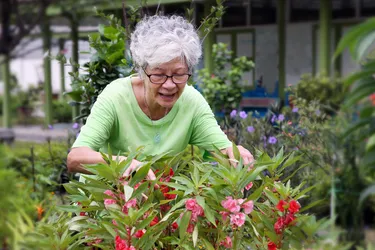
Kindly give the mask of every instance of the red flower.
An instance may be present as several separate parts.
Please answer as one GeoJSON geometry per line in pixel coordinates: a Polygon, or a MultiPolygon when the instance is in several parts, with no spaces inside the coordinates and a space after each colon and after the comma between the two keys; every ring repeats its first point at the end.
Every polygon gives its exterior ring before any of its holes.
{"type": "Polygon", "coordinates": [[[140,238],[145,234],[146,230],[144,229],[143,230],[139,230],[133,235],[137,238],[140,238]]]}
{"type": "Polygon", "coordinates": [[[284,221],[282,217],[279,217],[277,221],[274,225],[274,229],[277,234],[281,234],[284,226],[284,221]]]}
{"type": "Polygon", "coordinates": [[[374,93],[369,96],[371,97],[369,97],[372,104],[373,105],[375,106],[375,93],[374,93]]]}
{"type": "Polygon", "coordinates": [[[297,218],[293,215],[295,214],[288,213],[285,218],[284,223],[286,225],[288,225],[296,219],[297,218]]]}
{"type": "Polygon", "coordinates": [[[173,222],[171,226],[172,233],[173,232],[175,232],[177,230],[178,226],[179,225],[175,222],[173,222]]]}
{"type": "Polygon", "coordinates": [[[190,223],[189,224],[187,230],[188,233],[193,233],[194,227],[194,225],[190,223]]]}
{"type": "Polygon", "coordinates": [[[286,201],[282,200],[280,200],[276,207],[279,211],[284,212],[285,211],[285,207],[284,206],[288,204],[286,201]]]}
{"type": "Polygon", "coordinates": [[[128,246],[125,240],[121,239],[120,236],[117,235],[115,239],[115,244],[116,250],[127,250],[128,248],[128,246]]]}
{"type": "Polygon", "coordinates": [[[162,212],[166,212],[170,210],[171,208],[172,207],[168,204],[164,204],[159,206],[161,207],[160,208],[162,212]]]}
{"type": "Polygon", "coordinates": [[[156,225],[159,221],[158,217],[155,216],[153,220],[150,222],[150,226],[152,226],[156,225]]]}
{"type": "Polygon", "coordinates": [[[295,200],[291,200],[289,204],[289,209],[288,209],[292,214],[293,212],[293,214],[298,212],[300,208],[300,204],[296,201],[295,200]]]}
{"type": "Polygon", "coordinates": [[[268,245],[268,250],[277,250],[277,247],[275,243],[271,242],[269,242],[268,245]]]}

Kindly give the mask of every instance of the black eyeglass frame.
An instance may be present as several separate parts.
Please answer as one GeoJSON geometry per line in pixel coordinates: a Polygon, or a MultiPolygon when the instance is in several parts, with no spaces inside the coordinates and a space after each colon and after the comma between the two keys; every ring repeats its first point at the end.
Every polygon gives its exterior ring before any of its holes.
{"type": "Polygon", "coordinates": [[[176,84],[182,84],[187,83],[192,74],[175,74],[171,75],[157,74],[147,74],[146,70],[143,67],[142,69],[147,77],[149,78],[150,82],[154,84],[161,85],[165,83],[168,79],[169,78],[171,78],[172,82],[176,84]],[[166,77],[164,82],[160,83],[156,83],[151,80],[151,76],[154,76],[152,75],[157,76],[164,76],[166,77]],[[183,76],[185,75],[189,76],[188,77],[185,82],[180,83],[176,83],[173,78],[175,76],[183,76]]]}

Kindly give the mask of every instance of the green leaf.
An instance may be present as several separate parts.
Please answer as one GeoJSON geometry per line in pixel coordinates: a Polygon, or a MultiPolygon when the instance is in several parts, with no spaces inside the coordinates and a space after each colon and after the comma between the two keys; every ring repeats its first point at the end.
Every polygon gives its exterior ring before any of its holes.
{"type": "Polygon", "coordinates": [[[61,206],[57,206],[56,208],[61,211],[69,212],[73,212],[74,213],[79,212],[81,211],[81,207],[80,207],[73,205],[59,205],[61,206]]]}
{"type": "Polygon", "coordinates": [[[263,192],[264,188],[265,187],[261,186],[258,188],[250,195],[249,196],[247,199],[248,200],[253,200],[254,202],[258,200],[261,196],[262,194],[262,190],[263,192]]]}
{"type": "Polygon", "coordinates": [[[215,250],[215,249],[212,245],[207,239],[203,238],[201,239],[204,245],[205,245],[205,249],[210,250],[215,250]]]}
{"type": "Polygon", "coordinates": [[[368,140],[366,144],[366,150],[369,151],[375,147],[375,134],[372,134],[368,140]]]}
{"type": "Polygon", "coordinates": [[[109,223],[110,222],[102,221],[101,223],[104,227],[111,235],[114,239],[115,238],[117,234],[113,228],[115,226],[109,223]]]}
{"type": "Polygon", "coordinates": [[[375,18],[372,18],[354,27],[345,34],[340,40],[335,52],[333,56],[334,60],[338,55],[342,53],[344,49],[352,45],[353,44],[357,43],[359,37],[360,38],[361,38],[365,35],[373,32],[373,29],[375,25],[375,18]]]}
{"type": "Polygon", "coordinates": [[[369,53],[368,49],[374,44],[375,40],[375,32],[373,32],[367,34],[358,41],[356,48],[355,58],[356,58],[359,60],[361,60],[364,56],[366,52],[369,53]]]}
{"type": "MultiPolygon", "coordinates": [[[[345,104],[346,107],[349,107],[355,104],[364,98],[366,98],[370,95],[375,92],[375,80],[374,80],[371,85],[364,86],[364,87],[360,89],[355,91],[356,92],[351,92],[350,96],[346,99],[345,104]]],[[[375,71],[372,73],[375,74],[375,71]]]]}
{"type": "Polygon", "coordinates": [[[190,188],[194,188],[194,184],[187,178],[183,176],[176,176],[171,178],[179,182],[180,182],[185,185],[189,187],[190,188]]]}
{"type": "Polygon", "coordinates": [[[134,176],[135,177],[132,177],[129,183],[130,186],[133,186],[143,180],[144,180],[148,173],[150,169],[151,163],[146,163],[146,164],[139,168],[134,176]]]}
{"type": "Polygon", "coordinates": [[[315,206],[320,204],[321,203],[325,201],[325,199],[322,199],[311,203],[307,206],[302,208],[303,209],[300,209],[299,213],[304,213],[302,212],[306,211],[311,208],[315,206]]]}
{"type": "Polygon", "coordinates": [[[300,198],[305,194],[309,192],[313,189],[317,187],[315,186],[311,186],[309,187],[308,187],[302,191],[296,196],[293,198],[297,200],[300,198]]]}
{"type": "Polygon", "coordinates": [[[176,189],[177,190],[185,190],[183,191],[187,190],[187,187],[184,186],[176,183],[169,182],[166,182],[162,184],[176,189]]]}
{"type": "Polygon", "coordinates": [[[115,182],[115,174],[113,170],[108,165],[99,163],[101,164],[97,164],[89,165],[84,164],[84,168],[90,172],[106,179],[113,182],[114,180],[115,182]]]}
{"type": "Polygon", "coordinates": [[[362,207],[363,202],[367,197],[375,194],[375,185],[372,185],[366,188],[366,189],[362,191],[359,198],[358,207],[362,207]]]}
{"type": "Polygon", "coordinates": [[[274,205],[277,205],[279,201],[279,200],[270,190],[264,189],[264,191],[266,195],[274,205]]]}
{"type": "Polygon", "coordinates": [[[124,185],[124,191],[125,197],[125,201],[128,202],[132,196],[134,189],[128,185],[124,185]]]}
{"type": "Polygon", "coordinates": [[[232,143],[233,153],[236,160],[239,161],[240,161],[240,156],[241,158],[239,150],[237,146],[233,141],[232,143]]]}
{"type": "Polygon", "coordinates": [[[179,236],[181,240],[183,240],[186,234],[189,223],[191,216],[191,211],[186,211],[182,217],[180,222],[179,229],[179,236]]]}
{"type": "Polygon", "coordinates": [[[145,182],[143,183],[135,190],[134,191],[131,198],[129,199],[136,198],[143,193],[149,188],[149,184],[150,184],[149,182],[145,182]]]}
{"type": "Polygon", "coordinates": [[[192,236],[193,242],[193,246],[196,247],[198,236],[198,224],[196,224],[194,228],[192,236]]]}
{"type": "Polygon", "coordinates": [[[375,148],[372,148],[370,151],[366,152],[366,153],[363,159],[362,158],[362,162],[363,166],[367,167],[371,166],[372,168],[375,164],[375,148]]]}

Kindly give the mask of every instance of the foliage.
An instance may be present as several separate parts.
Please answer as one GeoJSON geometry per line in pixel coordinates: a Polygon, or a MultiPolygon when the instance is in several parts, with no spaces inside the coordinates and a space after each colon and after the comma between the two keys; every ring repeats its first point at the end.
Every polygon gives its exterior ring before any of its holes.
{"type": "MultiPolygon", "coordinates": [[[[369,169],[375,165],[375,97],[375,81],[374,77],[375,71],[375,63],[373,42],[375,38],[373,28],[375,24],[375,18],[371,18],[356,26],[349,31],[340,41],[336,50],[335,55],[336,56],[343,52],[345,48],[348,48],[352,56],[357,62],[361,64],[361,69],[356,72],[354,72],[344,80],[345,87],[349,88],[350,90],[346,96],[345,103],[344,102],[346,108],[357,107],[358,109],[359,116],[356,122],[347,131],[346,136],[352,136],[355,132],[362,131],[366,131],[358,140],[359,144],[365,143],[366,153],[360,164],[365,169],[369,169]]],[[[368,196],[374,194],[373,186],[364,191],[360,199],[361,203],[368,196]]]]}
{"type": "MultiPolygon", "coordinates": [[[[193,160],[191,155],[179,155],[174,157],[160,156],[149,158],[135,174],[128,178],[122,177],[122,173],[129,167],[131,161],[139,152],[131,153],[124,162],[113,161],[111,155],[102,155],[107,164],[90,165],[86,167],[98,176],[85,177],[85,183],[73,181],[64,185],[70,195],[71,205],[60,206],[60,210],[77,214],[68,222],[60,222],[69,225],[70,232],[64,234],[68,239],[78,232],[81,246],[88,245],[108,249],[142,249],[183,249],[223,249],[227,248],[242,249],[249,246],[253,249],[266,249],[274,244],[280,249],[300,249],[319,240],[317,232],[328,225],[326,221],[319,221],[304,212],[315,204],[310,204],[301,208],[298,201],[304,198],[313,187],[302,189],[303,183],[293,189],[288,181],[279,181],[285,169],[299,160],[292,155],[281,152],[271,159],[267,154],[258,152],[256,165],[252,168],[244,166],[239,158],[238,149],[235,147],[236,157],[241,162],[235,167],[231,166],[228,160],[218,150],[211,159],[215,162],[203,162],[195,155],[193,160]],[[158,177],[155,181],[145,180],[146,174],[151,167],[158,177]]],[[[50,230],[41,227],[36,231],[36,235],[51,235],[50,230]]],[[[44,237],[43,245],[51,244],[55,237],[44,237]]],[[[61,229],[62,224],[54,226],[61,229]]]]}
{"type": "MultiPolygon", "coordinates": [[[[81,116],[75,118],[76,120],[83,119],[84,123],[90,112],[90,110],[97,97],[110,82],[116,79],[130,75],[133,69],[129,53],[125,55],[126,43],[125,30],[122,26],[120,20],[112,15],[105,17],[109,24],[107,25],[100,25],[97,33],[89,35],[89,42],[91,51],[87,53],[93,53],[89,62],[83,65],[81,69],[85,73],[73,72],[69,72],[72,79],[72,91],[66,94],[74,100],[70,104],[73,106],[81,105],[81,116]]],[[[59,59],[64,61],[63,56],[59,59]]]]}
{"type": "MultiPolygon", "coordinates": [[[[315,207],[312,212],[318,216],[326,216],[330,211],[332,215],[337,217],[337,224],[349,231],[341,237],[351,241],[363,237],[363,217],[358,213],[357,206],[359,202],[358,194],[373,182],[375,173],[372,168],[362,169],[359,163],[365,152],[364,145],[358,145],[357,140],[367,134],[368,130],[358,131],[345,138],[343,135],[356,118],[344,112],[338,112],[332,117],[320,111],[322,107],[316,102],[308,102],[299,98],[292,109],[285,107],[280,114],[268,113],[264,118],[256,114],[236,111],[231,113],[231,118],[227,123],[232,126],[227,130],[229,135],[238,143],[253,151],[260,149],[273,156],[282,148],[288,153],[294,153],[302,157],[300,163],[308,165],[298,172],[294,173],[301,165],[295,165],[285,171],[285,175],[292,175],[291,181],[293,185],[298,185],[302,180],[306,182],[306,186],[317,185],[310,197],[304,201],[308,202],[319,199],[331,200],[333,207],[329,207],[329,203],[325,201],[324,206],[315,207]]],[[[373,202],[368,202],[364,208],[374,213],[374,207],[373,202]]]]}
{"type": "Polygon", "coordinates": [[[72,176],[67,174],[66,159],[69,145],[65,145],[60,143],[54,143],[50,141],[44,144],[26,143],[18,144],[5,148],[6,157],[1,159],[5,164],[5,168],[15,170],[19,176],[25,180],[32,191],[30,195],[33,199],[42,200],[46,198],[52,192],[60,193],[64,191],[60,184],[68,181],[72,176]]]}
{"type": "Polygon", "coordinates": [[[52,103],[53,116],[53,120],[58,123],[67,123],[71,122],[72,118],[72,108],[66,101],[54,100],[52,103]]]}
{"type": "Polygon", "coordinates": [[[221,43],[213,45],[212,53],[213,61],[213,71],[212,73],[206,68],[199,70],[199,78],[202,82],[201,86],[203,95],[212,108],[214,112],[223,112],[227,114],[233,109],[237,109],[242,98],[242,94],[246,88],[242,81],[242,77],[243,73],[252,70],[254,67],[254,63],[250,60],[249,60],[244,56],[236,58],[233,58],[233,52],[227,49],[227,44],[221,43]]]}
{"type": "Polygon", "coordinates": [[[290,86],[288,90],[290,93],[291,103],[293,103],[293,100],[299,98],[307,101],[308,102],[315,101],[319,102],[322,106],[322,111],[331,114],[335,111],[339,110],[340,106],[343,101],[345,92],[343,87],[342,80],[338,78],[331,78],[324,75],[314,76],[310,74],[302,75],[300,81],[296,85],[290,86]]]}

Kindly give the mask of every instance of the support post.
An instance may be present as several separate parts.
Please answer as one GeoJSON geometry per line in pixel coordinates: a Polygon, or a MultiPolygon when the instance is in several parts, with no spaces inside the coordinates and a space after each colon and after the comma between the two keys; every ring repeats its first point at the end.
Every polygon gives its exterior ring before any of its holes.
{"type": "MultiPolygon", "coordinates": [[[[334,70],[335,76],[341,77],[342,73],[342,58],[341,54],[335,59],[334,64],[334,70]]],[[[335,46],[336,48],[338,44],[342,35],[342,25],[340,24],[336,24],[334,28],[335,32],[335,37],[334,35],[335,42],[335,46]]]]}
{"type": "Polygon", "coordinates": [[[286,14],[285,16],[286,10],[286,0],[278,0],[277,3],[277,15],[278,37],[278,50],[279,54],[278,61],[278,87],[280,103],[283,106],[285,103],[285,81],[286,83],[285,68],[286,46],[286,14]]]}
{"type": "MultiPolygon", "coordinates": [[[[72,60],[73,66],[72,68],[74,73],[77,73],[79,70],[79,65],[78,67],[79,59],[79,41],[78,37],[79,35],[78,28],[79,22],[78,24],[78,19],[75,13],[71,17],[70,19],[71,23],[71,30],[72,50],[72,60]]],[[[72,107],[72,119],[74,123],[75,121],[76,123],[75,118],[79,116],[80,112],[80,108],[79,105],[72,107]]]]}
{"type": "Polygon", "coordinates": [[[3,127],[6,128],[11,128],[11,116],[10,111],[11,113],[10,106],[11,101],[10,90],[10,63],[9,56],[6,55],[1,58],[3,60],[2,69],[2,78],[4,86],[3,101],[3,127]]]}
{"type": "MultiPolygon", "coordinates": [[[[59,100],[62,101],[66,98],[64,98],[65,86],[65,66],[63,62],[61,60],[60,65],[60,89],[59,100]]],[[[59,39],[59,50],[60,54],[63,54],[64,52],[64,48],[65,40],[63,39],[59,39]]]]}
{"type": "MultiPolygon", "coordinates": [[[[203,48],[204,58],[204,67],[211,73],[213,72],[213,68],[212,51],[212,47],[214,43],[214,30],[211,30],[204,40],[203,48]]],[[[204,6],[204,15],[207,16],[210,14],[210,10],[212,5],[212,2],[210,1],[205,1],[204,6]]]]}
{"type": "Polygon", "coordinates": [[[43,19],[42,27],[43,31],[43,40],[44,62],[44,94],[45,116],[45,127],[49,127],[48,126],[53,124],[52,111],[52,95],[51,72],[51,61],[50,57],[51,41],[51,33],[49,24],[49,20],[47,16],[46,15],[43,19]]]}
{"type": "Polygon", "coordinates": [[[320,4],[319,37],[319,73],[321,74],[325,74],[330,77],[330,62],[331,52],[330,54],[331,46],[331,23],[332,15],[331,11],[332,7],[332,0],[320,0],[320,4]]]}

